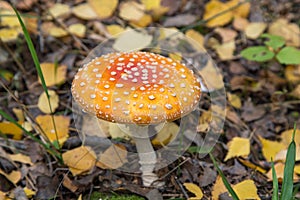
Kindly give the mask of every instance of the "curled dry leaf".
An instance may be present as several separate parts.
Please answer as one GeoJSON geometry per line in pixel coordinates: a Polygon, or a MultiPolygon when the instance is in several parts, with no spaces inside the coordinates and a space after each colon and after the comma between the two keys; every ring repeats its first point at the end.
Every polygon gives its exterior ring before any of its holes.
{"type": "Polygon", "coordinates": [[[50,108],[47,96],[45,92],[42,93],[39,98],[38,103],[38,108],[43,112],[49,114],[51,113],[51,110],[52,108],[52,113],[54,113],[57,108],[59,104],[59,98],[57,94],[52,90],[48,90],[49,97],[51,108],[50,108]]]}
{"type": "Polygon", "coordinates": [[[245,31],[245,30],[249,23],[247,19],[240,17],[235,17],[233,22],[233,26],[236,30],[241,31],[245,31]]]}
{"type": "Polygon", "coordinates": [[[240,97],[238,95],[234,94],[228,92],[227,95],[229,103],[234,107],[240,109],[242,104],[241,101],[240,97]]]}
{"type": "Polygon", "coordinates": [[[245,35],[248,37],[246,38],[253,39],[257,39],[265,30],[267,26],[267,24],[260,22],[251,22],[253,23],[249,23],[245,29],[245,35]]]}
{"type": "Polygon", "coordinates": [[[89,3],[85,3],[81,4],[72,8],[72,13],[77,17],[84,20],[92,20],[97,18],[98,17],[96,13],[93,9],[89,3]]]}
{"type": "Polygon", "coordinates": [[[43,115],[45,116],[40,115],[36,117],[36,121],[40,126],[42,130],[45,135],[49,140],[51,142],[57,141],[61,144],[67,139],[69,135],[68,134],[69,130],[70,118],[66,116],[59,116],[43,115]],[[53,123],[52,116],[54,119],[54,125],[53,123]]]}
{"type": "Polygon", "coordinates": [[[108,18],[109,17],[113,14],[118,4],[118,0],[88,0],[88,2],[94,10],[96,14],[97,14],[100,19],[108,18]]]}
{"type": "Polygon", "coordinates": [[[124,164],[128,162],[127,157],[127,153],[128,153],[126,149],[123,145],[119,144],[112,144],[111,146],[102,153],[99,155],[99,159],[96,164],[99,167],[103,169],[116,169],[120,167],[124,164]]]}
{"type": "Polygon", "coordinates": [[[70,150],[62,154],[62,155],[64,162],[69,168],[71,172],[74,176],[87,173],[92,170],[95,165],[96,161],[96,155],[95,153],[90,147],[86,146],[80,146],[80,147],[70,150]]]}
{"type": "MultiPolygon", "coordinates": [[[[66,78],[67,66],[65,65],[58,65],[57,67],[55,63],[41,63],[40,65],[46,84],[46,86],[52,86],[57,84],[61,84],[65,82],[66,78]]],[[[40,78],[39,81],[41,84],[40,78]]]]}
{"type": "Polygon", "coordinates": [[[3,171],[0,169],[0,174],[4,175],[8,180],[15,184],[19,182],[21,180],[22,176],[21,172],[19,171],[15,171],[15,170],[9,173],[8,174],[3,171]]]}
{"type": "Polygon", "coordinates": [[[250,140],[247,138],[235,137],[227,144],[228,148],[228,152],[224,160],[225,161],[229,160],[230,158],[242,156],[242,157],[246,157],[249,155],[250,151],[250,140]]]}
{"type": "Polygon", "coordinates": [[[194,199],[197,200],[195,199],[199,200],[203,198],[203,193],[200,187],[193,183],[186,183],[182,184],[184,185],[186,189],[195,195],[195,197],[188,198],[190,199],[194,199]]]}
{"type": "Polygon", "coordinates": [[[227,28],[221,28],[219,27],[214,30],[214,31],[221,36],[223,44],[224,43],[229,42],[234,40],[237,35],[237,32],[231,29],[227,28]]]}

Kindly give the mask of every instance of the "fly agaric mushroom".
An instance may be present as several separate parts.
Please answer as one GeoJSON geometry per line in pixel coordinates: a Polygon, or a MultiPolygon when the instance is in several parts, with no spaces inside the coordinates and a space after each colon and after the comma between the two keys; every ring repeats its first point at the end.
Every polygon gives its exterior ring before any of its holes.
{"type": "Polygon", "coordinates": [[[135,142],[140,161],[143,183],[145,186],[149,186],[158,178],[153,172],[157,157],[148,135],[148,125],[153,124],[158,124],[167,121],[173,121],[180,118],[194,110],[198,103],[200,98],[200,80],[195,77],[192,71],[182,64],[176,61],[157,54],[145,52],[131,52],[127,53],[112,53],[95,58],[81,68],[75,76],[72,86],[72,93],[75,100],[86,111],[96,115],[99,118],[108,121],[123,124],[127,124],[132,137],[135,142]]]}

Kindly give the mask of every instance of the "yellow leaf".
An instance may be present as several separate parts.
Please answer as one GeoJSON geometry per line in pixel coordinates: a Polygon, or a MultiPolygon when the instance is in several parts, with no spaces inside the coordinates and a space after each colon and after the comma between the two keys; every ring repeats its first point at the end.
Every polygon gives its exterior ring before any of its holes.
{"type": "MultiPolygon", "coordinates": [[[[292,139],[292,134],[293,136],[294,129],[291,129],[287,130],[281,133],[281,143],[285,145],[285,146],[287,149],[292,139]]],[[[300,145],[300,129],[296,129],[294,140],[295,140],[296,145],[300,145]]]]}
{"type": "Polygon", "coordinates": [[[15,28],[4,28],[0,29],[0,38],[3,42],[7,43],[5,42],[11,42],[16,40],[17,39],[20,32],[20,30],[15,28]]]}
{"type": "Polygon", "coordinates": [[[243,165],[252,169],[260,172],[264,174],[265,172],[266,174],[266,170],[259,166],[253,163],[252,163],[248,160],[243,159],[239,158],[238,159],[243,165]]]}
{"type": "MultiPolygon", "coordinates": [[[[276,155],[274,159],[274,161],[280,161],[285,162],[287,153],[287,149],[282,149],[284,150],[279,151],[276,155]]],[[[300,145],[298,144],[296,144],[296,155],[295,160],[298,161],[300,160],[300,145]]]]}
{"type": "MultiPolygon", "coordinates": [[[[248,15],[249,14],[251,5],[250,2],[245,2],[247,3],[244,3],[240,5],[236,8],[231,11],[232,12],[234,16],[246,18],[248,15]]],[[[231,8],[235,6],[242,1],[238,0],[230,0],[232,1],[228,1],[226,4],[228,8],[231,8]]]]}
{"type": "Polygon", "coordinates": [[[52,17],[56,18],[63,17],[67,17],[70,13],[70,9],[69,5],[65,4],[58,3],[54,4],[49,10],[49,14],[50,13],[52,17]]]}
{"type": "Polygon", "coordinates": [[[202,35],[198,32],[192,29],[189,30],[185,33],[186,37],[193,39],[191,43],[194,48],[199,51],[203,51],[205,49],[204,46],[204,39],[203,35],[202,35]]]}
{"type": "MultiPolygon", "coordinates": [[[[57,66],[53,63],[42,63],[40,64],[42,72],[43,73],[46,84],[46,86],[52,86],[57,84],[61,84],[65,82],[66,78],[66,76],[67,66],[63,65],[59,65],[56,67],[57,66]]],[[[39,81],[41,84],[40,78],[39,81]]]]}
{"type": "Polygon", "coordinates": [[[218,200],[220,199],[219,196],[220,195],[226,192],[227,192],[227,190],[222,180],[222,177],[220,176],[218,176],[212,190],[212,199],[214,200],[218,200]]]}
{"type": "Polygon", "coordinates": [[[28,198],[32,198],[36,193],[36,192],[26,187],[24,187],[24,191],[26,195],[28,198]]]}
{"type": "Polygon", "coordinates": [[[114,37],[115,36],[118,34],[122,33],[125,29],[121,26],[119,25],[107,25],[106,27],[108,32],[114,37]]]}
{"type": "Polygon", "coordinates": [[[235,17],[233,22],[233,26],[236,30],[241,31],[245,31],[245,30],[249,23],[248,20],[240,17],[235,17]]]}
{"type": "MultiPolygon", "coordinates": [[[[285,165],[283,163],[279,162],[274,165],[274,166],[276,173],[278,181],[281,183],[283,179],[284,175],[284,169],[285,165]]],[[[270,181],[273,180],[272,171],[272,169],[270,169],[267,173],[266,175],[270,181]]],[[[294,181],[296,181],[298,179],[296,174],[294,170],[294,181]]]]}
{"type": "MultiPolygon", "coordinates": [[[[200,187],[199,188],[196,184],[190,183],[186,183],[182,184],[184,185],[186,189],[195,195],[197,199],[202,199],[203,195],[203,193],[200,187]]],[[[194,199],[196,198],[191,197],[194,199]]]]}
{"type": "Polygon", "coordinates": [[[13,139],[20,140],[22,137],[22,133],[23,133],[22,129],[21,129],[13,123],[12,122],[8,122],[4,121],[6,122],[0,122],[0,132],[4,134],[12,135],[13,137],[13,139]]]}
{"type": "Polygon", "coordinates": [[[25,119],[24,114],[22,109],[14,108],[13,107],[13,111],[16,116],[19,122],[20,121],[25,121],[25,119]]]}
{"type": "Polygon", "coordinates": [[[151,15],[147,14],[142,14],[144,15],[140,18],[138,19],[140,20],[132,20],[130,24],[135,27],[145,27],[149,25],[152,21],[152,19],[151,15]]]}
{"type": "Polygon", "coordinates": [[[257,189],[253,180],[245,180],[233,186],[233,188],[240,200],[244,200],[251,199],[260,200],[260,198],[257,194],[257,189]]]}
{"type": "Polygon", "coordinates": [[[130,21],[137,21],[141,19],[144,15],[145,8],[144,5],[138,3],[133,1],[130,1],[126,2],[122,2],[120,6],[120,10],[119,15],[122,19],[130,21]]]}
{"type": "Polygon", "coordinates": [[[257,39],[265,30],[267,26],[267,24],[262,22],[251,22],[253,23],[249,23],[245,29],[245,35],[248,37],[246,38],[253,39],[257,39]]]}
{"type": "Polygon", "coordinates": [[[171,123],[166,123],[161,130],[156,130],[159,131],[153,140],[151,141],[153,145],[159,146],[163,146],[168,144],[170,142],[175,139],[179,131],[179,128],[177,124],[173,122],[169,122],[171,123]]]}
{"type": "Polygon", "coordinates": [[[299,99],[300,99],[300,84],[295,87],[295,88],[290,94],[295,97],[299,99]]]}
{"type": "Polygon", "coordinates": [[[100,19],[108,18],[109,17],[113,14],[118,4],[118,0],[88,0],[88,2],[94,10],[96,14],[97,14],[100,19]]]}
{"type": "Polygon", "coordinates": [[[146,10],[152,10],[160,7],[161,5],[161,0],[141,0],[141,3],[144,4],[146,10]]]}
{"type": "Polygon", "coordinates": [[[54,37],[61,38],[59,37],[64,37],[68,35],[68,32],[62,28],[55,26],[54,26],[50,28],[49,31],[49,35],[50,35],[54,37]]]}
{"type": "Polygon", "coordinates": [[[220,35],[222,39],[223,44],[224,43],[229,42],[234,40],[237,35],[237,32],[231,29],[227,28],[221,28],[219,27],[214,30],[214,31],[220,35]]]}
{"type": "Polygon", "coordinates": [[[70,33],[74,34],[74,35],[79,37],[82,38],[85,36],[86,30],[86,26],[82,24],[78,23],[74,24],[73,24],[68,27],[68,29],[70,32],[70,33]]]}
{"type": "Polygon", "coordinates": [[[109,136],[110,134],[111,138],[115,139],[116,138],[128,138],[128,134],[127,134],[124,132],[122,130],[119,126],[118,124],[114,123],[110,123],[108,124],[109,126],[109,136]]]}
{"type": "Polygon", "coordinates": [[[209,60],[205,67],[200,70],[200,74],[203,78],[204,76],[205,86],[206,87],[207,87],[209,91],[212,91],[220,89],[224,87],[223,77],[216,69],[213,62],[210,60],[209,60]],[[207,78],[208,77],[210,78],[207,78]]]}
{"type": "Polygon", "coordinates": [[[182,58],[182,56],[180,52],[176,52],[172,53],[168,53],[170,54],[168,55],[170,58],[179,62],[181,62],[182,58]]]}
{"type": "Polygon", "coordinates": [[[228,148],[228,152],[224,160],[225,161],[226,161],[231,158],[241,156],[248,156],[250,152],[250,142],[248,138],[234,137],[227,145],[229,149],[228,148]]]}
{"type": "Polygon", "coordinates": [[[69,126],[70,122],[70,118],[66,116],[54,116],[53,115],[54,119],[55,126],[54,126],[51,115],[47,115],[41,116],[43,115],[40,115],[36,117],[36,121],[40,126],[45,134],[45,135],[50,141],[51,142],[57,141],[58,140],[61,144],[68,138],[69,126]]]}
{"type": "Polygon", "coordinates": [[[4,27],[16,28],[20,28],[22,26],[19,23],[17,16],[16,16],[14,11],[12,10],[6,10],[8,9],[1,10],[0,8],[0,17],[1,15],[0,25],[4,27]]]}
{"type": "Polygon", "coordinates": [[[235,45],[235,41],[229,41],[231,42],[227,42],[220,45],[218,45],[215,47],[216,51],[220,58],[220,59],[224,61],[225,60],[230,60],[234,58],[233,52],[234,53],[236,47],[235,45]]]}
{"type": "Polygon", "coordinates": [[[5,200],[6,198],[6,194],[4,192],[0,191],[0,200],[5,200]]]}
{"type": "Polygon", "coordinates": [[[285,67],[285,76],[288,81],[294,83],[299,83],[300,81],[300,65],[295,66],[291,65],[289,65],[285,67]]]}
{"type": "Polygon", "coordinates": [[[20,171],[15,171],[15,170],[11,172],[8,174],[3,171],[0,169],[0,174],[4,175],[8,180],[15,184],[19,182],[21,179],[22,175],[20,171]]]}
{"type": "Polygon", "coordinates": [[[242,104],[241,105],[241,100],[239,96],[235,94],[232,94],[228,92],[227,95],[229,103],[234,107],[240,109],[242,104]]]}
{"type": "MultiPolygon", "coordinates": [[[[38,102],[38,107],[41,111],[45,113],[50,114],[51,112],[48,101],[47,96],[45,92],[43,92],[40,96],[38,102]]],[[[59,104],[59,98],[57,94],[52,90],[48,90],[48,93],[50,97],[50,102],[52,111],[54,114],[54,112],[57,108],[59,104]]]]}
{"type": "Polygon", "coordinates": [[[29,156],[24,155],[19,153],[20,154],[7,154],[10,159],[16,162],[19,162],[31,165],[33,165],[33,164],[29,156]]]}
{"type": "Polygon", "coordinates": [[[262,145],[262,152],[264,156],[268,162],[271,162],[272,158],[274,161],[275,159],[276,154],[285,148],[285,146],[281,143],[275,141],[271,141],[263,138],[259,136],[260,141],[262,145]]]}
{"type": "Polygon", "coordinates": [[[84,20],[92,20],[97,18],[98,17],[94,10],[93,9],[90,4],[86,3],[82,3],[84,4],[81,4],[72,8],[72,13],[77,17],[84,20]]]}
{"type": "MultiPolygon", "coordinates": [[[[212,0],[205,5],[205,10],[203,18],[205,20],[209,19],[214,16],[228,9],[228,6],[225,4],[217,0],[212,0]]],[[[230,22],[233,16],[233,13],[229,11],[230,12],[225,12],[225,13],[217,17],[215,17],[208,21],[206,25],[209,27],[223,26],[224,25],[230,22]]]]}
{"type": "Polygon", "coordinates": [[[92,170],[95,165],[96,160],[96,156],[95,152],[91,149],[91,147],[86,146],[82,146],[68,151],[62,154],[62,155],[64,162],[69,168],[71,172],[74,176],[87,173],[92,170]]]}
{"type": "Polygon", "coordinates": [[[112,144],[111,146],[102,153],[99,155],[99,159],[97,163],[95,164],[99,167],[103,169],[116,169],[120,167],[124,164],[128,162],[127,157],[127,153],[128,153],[126,149],[123,145],[119,144],[112,144]]]}

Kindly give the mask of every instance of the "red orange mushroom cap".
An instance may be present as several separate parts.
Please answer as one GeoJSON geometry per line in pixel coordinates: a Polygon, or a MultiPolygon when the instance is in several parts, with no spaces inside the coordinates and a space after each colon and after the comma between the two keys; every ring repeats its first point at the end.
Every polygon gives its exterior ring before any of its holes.
{"type": "Polygon", "coordinates": [[[200,81],[195,77],[193,72],[184,65],[176,61],[157,54],[145,52],[132,52],[128,53],[113,53],[101,56],[94,59],[80,68],[74,79],[72,86],[72,93],[75,100],[87,111],[94,114],[99,118],[112,122],[123,123],[150,124],[159,123],[165,121],[172,121],[181,117],[194,110],[200,99],[200,81]]]}

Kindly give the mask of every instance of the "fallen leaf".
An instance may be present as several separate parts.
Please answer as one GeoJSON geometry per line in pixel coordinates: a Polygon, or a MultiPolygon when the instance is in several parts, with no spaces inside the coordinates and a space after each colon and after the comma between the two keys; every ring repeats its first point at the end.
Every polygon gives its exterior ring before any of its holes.
{"type": "Polygon", "coordinates": [[[86,30],[86,26],[82,24],[78,23],[74,24],[73,24],[68,27],[69,32],[73,34],[78,37],[83,38],[85,36],[86,30]]]}
{"type": "Polygon", "coordinates": [[[97,14],[100,19],[108,18],[109,17],[113,14],[118,4],[118,0],[88,0],[88,2],[94,10],[96,14],[97,14]]]}
{"type": "Polygon", "coordinates": [[[50,13],[52,17],[57,18],[63,18],[68,17],[70,13],[70,9],[69,5],[65,4],[58,3],[54,4],[49,10],[49,14],[50,13]]]}
{"type": "Polygon", "coordinates": [[[253,180],[245,180],[233,186],[233,189],[236,193],[240,200],[252,199],[259,200],[260,200],[260,198],[257,194],[257,188],[253,180]]]}
{"type": "Polygon", "coordinates": [[[185,183],[183,184],[187,190],[195,195],[195,197],[188,198],[191,199],[199,199],[199,200],[203,198],[203,193],[200,187],[199,188],[196,184],[192,183],[185,183]]]}
{"type": "Polygon", "coordinates": [[[271,141],[263,138],[259,136],[259,139],[262,145],[262,152],[267,161],[270,162],[273,160],[274,162],[276,154],[285,148],[285,147],[282,143],[274,141],[271,141]]]}
{"type": "Polygon", "coordinates": [[[13,107],[13,111],[19,122],[20,121],[25,121],[25,118],[24,113],[22,109],[14,108],[13,107]]]}
{"type": "Polygon", "coordinates": [[[247,122],[253,121],[259,119],[266,113],[265,109],[259,108],[254,106],[252,102],[250,101],[246,101],[243,106],[242,109],[242,113],[241,115],[243,119],[247,122]]]}
{"type": "Polygon", "coordinates": [[[36,192],[32,190],[27,187],[24,187],[24,191],[26,195],[28,198],[32,198],[36,193],[36,192]]]}
{"type": "Polygon", "coordinates": [[[203,17],[204,20],[206,20],[210,19],[207,23],[206,22],[206,26],[211,27],[222,26],[228,23],[232,20],[233,16],[233,13],[229,11],[230,12],[225,12],[224,11],[228,9],[228,5],[227,7],[226,4],[217,0],[211,0],[205,5],[205,9],[203,17]],[[212,18],[212,17],[223,12],[225,14],[220,15],[217,17],[212,18]]]}
{"type": "Polygon", "coordinates": [[[234,40],[237,35],[237,32],[231,29],[227,28],[221,28],[219,27],[214,30],[214,31],[221,36],[222,40],[223,43],[230,42],[234,40]]]}
{"type": "Polygon", "coordinates": [[[233,22],[233,26],[236,30],[241,31],[245,31],[245,30],[249,23],[247,19],[240,17],[235,17],[233,22]]]}
{"type": "Polygon", "coordinates": [[[179,14],[175,16],[169,17],[164,21],[163,26],[166,27],[178,27],[185,26],[189,25],[193,23],[197,20],[197,17],[195,15],[187,13],[188,14],[179,14]]]}
{"type": "Polygon", "coordinates": [[[119,124],[113,123],[109,123],[109,135],[112,136],[110,137],[114,139],[119,138],[127,138],[129,137],[128,134],[127,134],[123,131],[122,130],[119,126],[119,124]]]}
{"type": "Polygon", "coordinates": [[[93,9],[89,3],[85,3],[78,5],[72,8],[72,13],[77,17],[84,20],[92,20],[97,18],[98,17],[96,13],[93,9]]]}
{"type": "Polygon", "coordinates": [[[49,31],[49,35],[51,35],[51,36],[59,38],[64,37],[68,35],[68,32],[64,29],[60,27],[54,26],[50,28],[49,31]]]}
{"type": "Polygon", "coordinates": [[[74,177],[75,176],[82,174],[85,174],[92,170],[95,165],[96,161],[96,155],[94,151],[88,146],[81,146],[74,149],[68,151],[62,154],[62,155],[64,162],[69,168],[74,177]]]}
{"type": "Polygon", "coordinates": [[[116,169],[128,162],[127,157],[127,153],[128,153],[126,149],[123,145],[119,144],[112,144],[111,146],[102,153],[99,156],[99,158],[96,164],[99,167],[103,169],[116,169]]]}
{"type": "Polygon", "coordinates": [[[220,199],[219,196],[224,193],[228,191],[227,190],[222,180],[222,177],[221,176],[217,176],[217,178],[212,190],[212,199],[214,200],[218,200],[220,199]]]}
{"type": "Polygon", "coordinates": [[[59,104],[59,98],[57,94],[52,90],[48,90],[49,97],[51,108],[50,110],[50,108],[47,96],[45,92],[42,93],[39,98],[38,103],[38,108],[44,113],[50,114],[50,113],[54,113],[57,108],[58,108],[59,104]],[[52,108],[52,112],[51,111],[52,108]]]}
{"type": "Polygon", "coordinates": [[[21,130],[18,126],[11,122],[9,122],[3,121],[5,122],[0,122],[0,131],[3,135],[4,134],[12,135],[13,139],[18,140],[20,140],[22,137],[22,132],[23,134],[22,128],[21,130]]]}
{"type": "Polygon", "coordinates": [[[243,156],[241,157],[246,157],[249,155],[250,151],[250,141],[248,138],[234,137],[230,142],[229,141],[227,145],[228,147],[228,152],[224,160],[225,161],[226,161],[231,158],[236,157],[243,156]]]}
{"type": "Polygon", "coordinates": [[[240,97],[238,95],[227,92],[227,95],[229,103],[234,107],[240,109],[242,104],[241,101],[240,97]]]}
{"type": "Polygon", "coordinates": [[[240,162],[245,166],[256,171],[258,171],[262,173],[263,174],[267,173],[265,172],[267,171],[263,168],[253,163],[248,160],[240,158],[238,158],[239,162],[240,162]]]}
{"type": "MultiPolygon", "coordinates": [[[[64,83],[66,79],[67,66],[65,65],[58,65],[57,67],[55,63],[41,63],[40,65],[46,84],[47,87],[51,86],[64,83]]],[[[41,83],[40,79],[39,77],[39,82],[41,83]]]]}
{"type": "Polygon", "coordinates": [[[253,22],[248,24],[245,30],[245,36],[246,34],[247,38],[252,39],[257,39],[265,30],[267,26],[267,24],[262,22],[253,22]]]}
{"type": "Polygon", "coordinates": [[[137,21],[141,19],[144,15],[145,7],[143,4],[140,4],[134,1],[129,1],[125,2],[122,2],[120,5],[120,10],[119,15],[122,19],[130,21],[137,21]]]}
{"type": "Polygon", "coordinates": [[[173,53],[169,53],[168,56],[170,58],[179,62],[183,61],[182,60],[182,56],[180,52],[171,52],[173,53]]]}
{"type": "Polygon", "coordinates": [[[292,65],[288,65],[288,67],[287,65],[285,69],[284,73],[285,71],[285,76],[288,81],[294,83],[299,83],[300,81],[300,65],[295,65],[297,66],[292,65]]]}
{"type": "Polygon", "coordinates": [[[20,29],[12,28],[3,28],[1,29],[0,30],[0,39],[4,42],[6,43],[9,42],[15,41],[18,37],[18,36],[21,32],[21,30],[20,29]]]}
{"type": "Polygon", "coordinates": [[[235,45],[235,41],[229,41],[231,42],[227,42],[220,45],[215,46],[215,49],[218,55],[222,61],[229,60],[233,59],[234,57],[233,53],[234,53],[236,47],[235,45]]]}
{"type": "Polygon", "coordinates": [[[19,153],[17,154],[7,154],[10,159],[16,162],[20,162],[26,164],[33,165],[33,164],[29,156],[27,156],[19,153]]]}
{"type": "Polygon", "coordinates": [[[76,186],[68,176],[64,176],[62,184],[63,184],[63,186],[67,188],[74,193],[75,192],[78,190],[78,186],[76,186]]]}
{"type": "Polygon", "coordinates": [[[152,10],[160,7],[161,5],[161,0],[141,0],[141,3],[144,4],[146,10],[152,10]]]}
{"type": "MultiPolygon", "coordinates": [[[[241,4],[236,8],[235,8],[231,11],[235,17],[240,17],[247,18],[249,14],[251,5],[250,2],[243,1],[243,2],[243,4],[241,4]]],[[[232,8],[242,2],[242,1],[238,0],[231,0],[226,3],[226,5],[228,8],[232,8]]]]}
{"type": "Polygon", "coordinates": [[[169,122],[171,123],[166,123],[161,130],[157,130],[157,127],[155,127],[156,131],[158,131],[158,132],[154,139],[151,141],[153,145],[158,146],[163,146],[167,145],[167,144],[175,139],[179,131],[179,128],[177,124],[173,122],[169,122]]]}
{"type": "Polygon", "coordinates": [[[204,39],[203,35],[202,35],[198,32],[192,29],[191,29],[187,31],[186,30],[185,36],[191,39],[192,41],[190,42],[193,47],[197,50],[199,51],[203,51],[205,49],[204,46],[204,39]]]}
{"type": "Polygon", "coordinates": [[[217,69],[214,65],[214,63],[210,60],[209,60],[205,67],[199,71],[199,72],[202,78],[203,77],[205,84],[209,91],[212,91],[220,89],[224,87],[223,77],[219,71],[217,71],[217,69]]]}
{"type": "Polygon", "coordinates": [[[21,28],[21,26],[16,15],[15,16],[15,12],[13,10],[5,9],[0,9],[0,17],[1,15],[0,25],[4,27],[17,28],[21,28]]]}
{"type": "MultiPolygon", "coordinates": [[[[280,183],[282,182],[284,175],[284,169],[285,165],[283,163],[279,162],[274,165],[274,166],[278,181],[280,183]]],[[[272,168],[267,172],[266,176],[268,177],[268,180],[272,181],[273,179],[272,172],[272,168]]],[[[294,173],[294,181],[297,180],[297,176],[295,172],[294,173]]]]}
{"type": "Polygon", "coordinates": [[[8,174],[3,171],[0,169],[0,174],[4,175],[8,180],[15,184],[19,182],[21,180],[22,176],[21,172],[19,171],[14,170],[9,173],[8,174]]]}
{"type": "Polygon", "coordinates": [[[136,50],[136,51],[142,49],[146,47],[150,44],[152,40],[152,36],[147,34],[147,33],[142,32],[138,32],[134,30],[130,29],[126,29],[126,31],[125,31],[118,37],[113,45],[113,48],[116,50],[123,52],[129,51],[136,50]]]}
{"type": "Polygon", "coordinates": [[[124,31],[126,30],[122,27],[123,26],[112,24],[114,25],[107,25],[106,28],[109,33],[112,37],[118,37],[116,36],[124,31]]]}
{"type": "Polygon", "coordinates": [[[54,115],[56,116],[46,115],[40,115],[36,117],[36,121],[40,126],[42,130],[45,135],[49,140],[51,142],[58,141],[61,145],[69,136],[68,134],[69,130],[70,118],[66,116],[60,116],[54,115]],[[53,125],[52,116],[54,119],[54,123],[53,125]],[[55,123],[55,127],[54,125],[55,123]]]}
{"type": "Polygon", "coordinates": [[[299,99],[300,99],[300,83],[299,86],[298,84],[290,94],[295,97],[299,99]]]}
{"type": "Polygon", "coordinates": [[[136,27],[145,27],[149,25],[152,21],[152,19],[151,15],[147,14],[145,14],[138,20],[133,20],[129,23],[133,26],[136,27]]]}
{"type": "MultiPolygon", "coordinates": [[[[287,149],[292,140],[292,136],[294,131],[294,129],[291,129],[287,130],[281,133],[281,143],[285,145],[285,146],[287,149]]],[[[300,145],[300,129],[296,129],[294,140],[296,144],[296,145],[300,145]]]]}
{"type": "MultiPolygon", "coordinates": [[[[274,159],[274,161],[280,161],[285,162],[287,153],[287,149],[282,149],[284,150],[279,151],[276,155],[274,159]]],[[[296,146],[296,152],[295,161],[299,161],[300,159],[300,146],[298,143],[296,146]]]]}

